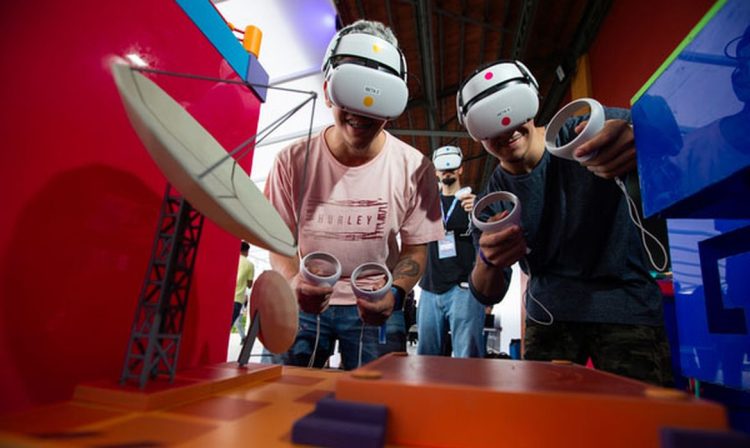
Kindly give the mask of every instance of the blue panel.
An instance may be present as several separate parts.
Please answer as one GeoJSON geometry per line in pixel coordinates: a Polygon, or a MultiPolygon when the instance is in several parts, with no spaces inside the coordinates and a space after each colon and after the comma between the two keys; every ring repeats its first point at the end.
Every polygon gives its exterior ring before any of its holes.
{"type": "Polygon", "coordinates": [[[648,217],[657,213],[667,217],[750,218],[750,113],[750,0],[729,0],[633,106],[632,112],[638,156],[644,211],[648,217]]]}
{"type": "MultiPolygon", "coordinates": [[[[220,14],[209,0],[175,0],[206,37],[240,77],[245,81],[256,83],[260,80],[265,80],[263,84],[267,83],[268,75],[254,56],[252,58],[252,68],[250,55],[243,47],[220,14]],[[252,80],[248,80],[248,75],[252,76],[252,80]]],[[[261,101],[265,101],[266,95],[266,89],[252,87],[254,91],[261,101]]]]}
{"type": "Polygon", "coordinates": [[[254,54],[248,53],[249,57],[248,64],[248,69],[245,77],[245,81],[251,84],[255,84],[252,87],[262,102],[265,102],[267,94],[267,86],[269,82],[269,76],[255,56],[254,54]]]}
{"type": "Polygon", "coordinates": [[[674,279],[676,316],[678,324],[680,351],[680,363],[683,375],[730,387],[750,390],[750,220],[713,220],[669,219],[668,227],[674,279]]]}

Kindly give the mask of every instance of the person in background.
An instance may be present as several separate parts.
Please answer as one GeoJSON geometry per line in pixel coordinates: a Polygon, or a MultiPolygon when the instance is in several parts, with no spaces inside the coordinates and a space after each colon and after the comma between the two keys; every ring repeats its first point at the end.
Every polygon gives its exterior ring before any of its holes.
{"type": "Polygon", "coordinates": [[[418,334],[417,353],[421,355],[450,355],[446,348],[452,346],[453,357],[485,357],[483,330],[485,317],[484,306],[474,299],[469,291],[468,278],[476,257],[472,239],[468,229],[475,197],[473,193],[458,194],[462,187],[461,181],[463,156],[459,147],[446,146],[434,150],[433,161],[440,186],[440,203],[446,238],[429,244],[427,263],[424,275],[420,281],[422,291],[417,312],[417,324],[418,334]]]}
{"type": "MultiPolygon", "coordinates": [[[[575,161],[553,156],[545,149],[545,128],[537,125],[533,118],[538,108],[538,87],[531,73],[518,61],[496,63],[479,70],[462,85],[458,111],[465,126],[476,134],[487,152],[498,159],[499,163],[481,196],[497,191],[509,191],[518,197],[522,206],[521,225],[512,225],[494,233],[474,231],[478,257],[470,277],[470,287],[475,297],[485,305],[501,301],[508,290],[512,264],[519,262],[522,270],[529,276],[526,297],[525,359],[538,360],[565,359],[584,365],[590,357],[595,368],[659,385],[670,385],[672,381],[668,344],[663,324],[661,294],[649,271],[639,231],[631,221],[625,196],[612,179],[636,175],[635,144],[627,110],[605,108],[604,129],[574,150],[574,156],[587,161],[575,161]],[[490,94],[479,101],[490,110],[509,111],[534,102],[530,120],[505,128],[498,126],[501,120],[490,122],[490,126],[475,127],[478,117],[472,115],[472,98],[481,95],[482,90],[490,94]],[[514,89],[529,89],[524,96],[517,90],[511,95],[503,86],[514,89]]],[[[588,115],[569,118],[557,137],[559,146],[568,143],[583,129],[588,115]]],[[[495,202],[483,216],[491,220],[503,219],[509,212],[502,202],[495,202]]]]}
{"type": "Polygon", "coordinates": [[[243,240],[241,244],[234,299],[234,305],[230,329],[232,326],[236,327],[240,335],[241,339],[245,338],[244,328],[241,324],[241,316],[246,309],[248,304],[247,289],[252,287],[254,276],[254,265],[248,259],[250,245],[243,240]]]}
{"type": "Polygon", "coordinates": [[[278,153],[263,192],[290,228],[297,229],[299,256],[289,257],[270,253],[271,266],[287,278],[296,294],[300,308],[299,330],[291,349],[280,358],[284,364],[324,367],[338,340],[343,368],[349,370],[378,357],[378,327],[387,321],[393,312],[402,308],[405,296],[416,284],[424,269],[427,243],[443,238],[433,165],[424,155],[384,130],[387,121],[401,114],[408,98],[405,62],[392,31],[379,22],[358,21],[339,31],[331,42],[324,64],[325,80],[323,88],[327,105],[332,109],[334,123],[309,140],[309,148],[303,139],[278,153]],[[393,273],[393,287],[381,300],[372,302],[354,297],[349,276],[358,265],[370,262],[382,263],[393,273]],[[333,287],[310,284],[300,275],[300,259],[314,251],[328,252],[338,259],[342,267],[342,277],[333,287]],[[377,97],[366,96],[350,102],[351,90],[339,90],[368,79],[386,81],[391,88],[380,89],[377,97]],[[385,118],[376,109],[381,106],[394,113],[385,118]]]}

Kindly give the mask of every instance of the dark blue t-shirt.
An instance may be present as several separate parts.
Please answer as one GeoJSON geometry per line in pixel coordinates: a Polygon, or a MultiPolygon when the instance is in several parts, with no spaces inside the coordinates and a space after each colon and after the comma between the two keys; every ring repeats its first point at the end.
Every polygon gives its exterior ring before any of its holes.
{"type": "MultiPolygon", "coordinates": [[[[553,314],[556,321],[662,325],[662,307],[660,291],[649,273],[638,229],[630,220],[626,199],[613,180],[608,180],[595,176],[577,162],[555,157],[546,151],[538,164],[529,174],[515,175],[508,173],[498,166],[481,196],[493,191],[509,191],[518,196],[522,205],[522,227],[530,251],[521,267],[530,276],[529,287],[531,293],[553,314]]],[[[568,120],[558,136],[559,144],[565,144],[575,137],[574,127],[586,117],[577,117],[568,120]]],[[[526,297],[527,313],[537,320],[548,321],[549,317],[536,303],[526,297]]],[[[629,120],[629,111],[620,109],[606,109],[606,119],[619,118],[629,120]]],[[[502,203],[493,204],[490,216],[503,210],[502,203]]],[[[480,232],[474,228],[474,237],[477,242],[480,232]]]]}

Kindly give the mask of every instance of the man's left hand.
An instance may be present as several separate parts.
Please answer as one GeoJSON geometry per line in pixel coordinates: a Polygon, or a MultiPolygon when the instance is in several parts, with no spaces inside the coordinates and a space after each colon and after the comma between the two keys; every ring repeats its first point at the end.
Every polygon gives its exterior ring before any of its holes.
{"type": "Polygon", "coordinates": [[[365,323],[369,325],[379,326],[385,323],[387,319],[392,315],[395,302],[395,298],[390,290],[382,298],[376,301],[370,301],[366,299],[358,298],[357,301],[357,305],[360,316],[365,323]]]}
{"type": "Polygon", "coordinates": [[[461,200],[461,204],[463,208],[467,213],[471,212],[474,206],[476,195],[472,193],[471,194],[465,195],[461,200]]]}
{"type": "MultiPolygon", "coordinates": [[[[621,176],[636,168],[636,150],[633,130],[625,120],[606,120],[603,129],[590,140],[577,148],[574,155],[580,158],[592,153],[597,154],[590,159],[580,163],[595,175],[607,179],[621,176]]],[[[587,123],[582,121],[576,128],[576,132],[580,133],[587,123]]]]}

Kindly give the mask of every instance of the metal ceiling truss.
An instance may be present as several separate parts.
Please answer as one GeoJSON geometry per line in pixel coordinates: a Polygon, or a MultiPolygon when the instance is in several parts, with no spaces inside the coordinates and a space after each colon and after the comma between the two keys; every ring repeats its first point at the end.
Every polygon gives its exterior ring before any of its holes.
{"type": "Polygon", "coordinates": [[[542,104],[538,116],[538,123],[547,123],[557,111],[568,90],[572,78],[575,72],[578,59],[587,52],[611,6],[613,0],[589,0],[585,9],[585,13],[579,24],[568,52],[561,57],[558,66],[561,67],[564,75],[562,80],[556,76],[553,84],[542,104]]]}
{"type": "MultiPolygon", "coordinates": [[[[613,0],[586,0],[585,7],[580,8],[581,0],[575,0],[576,11],[583,11],[572,38],[569,27],[566,34],[548,45],[544,53],[530,45],[535,28],[544,22],[537,22],[541,6],[539,0],[506,0],[500,3],[495,0],[361,0],[333,0],[345,22],[365,17],[386,22],[398,34],[410,37],[401,44],[413,59],[418,51],[420,62],[410,79],[413,94],[401,119],[390,123],[389,131],[404,138],[408,136],[412,146],[419,147],[427,156],[439,146],[460,140],[467,161],[481,159],[487,160],[482,166],[475,166],[467,172],[468,181],[480,188],[485,185],[496,165],[496,160],[488,156],[480,145],[468,139],[468,135],[457,124],[453,101],[460,84],[473,64],[481,65],[497,59],[521,59],[532,63],[542,61],[545,67],[559,65],[565,75],[562,79],[556,78],[549,84],[550,73],[539,73],[538,79],[543,77],[550,86],[544,84],[545,94],[536,121],[542,125],[554,114],[566,94],[579,57],[587,51],[611,5],[613,0]],[[559,60],[548,65],[549,53],[557,56],[559,60]]],[[[544,33],[555,30],[540,30],[544,33]]]]}
{"type": "MultiPolygon", "coordinates": [[[[431,0],[418,0],[415,7],[417,32],[421,57],[422,79],[422,85],[426,101],[427,121],[427,126],[430,131],[438,131],[436,115],[438,108],[435,78],[435,67],[433,55],[433,51],[431,0]]],[[[438,138],[431,134],[429,137],[430,146],[429,151],[432,152],[439,144],[438,138]]]]}

